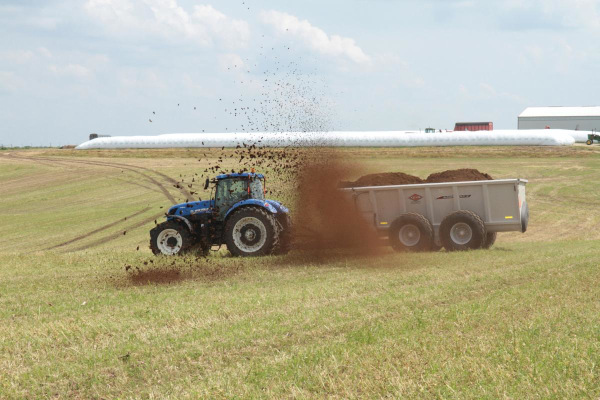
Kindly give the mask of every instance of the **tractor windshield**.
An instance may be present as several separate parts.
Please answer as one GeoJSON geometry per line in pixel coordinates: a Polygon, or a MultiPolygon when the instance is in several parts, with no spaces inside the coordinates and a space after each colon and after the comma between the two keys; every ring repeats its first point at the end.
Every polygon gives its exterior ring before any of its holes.
{"type": "Polygon", "coordinates": [[[234,204],[248,197],[248,193],[246,184],[245,180],[233,179],[226,179],[219,181],[217,188],[216,199],[218,203],[230,205],[234,204]]]}

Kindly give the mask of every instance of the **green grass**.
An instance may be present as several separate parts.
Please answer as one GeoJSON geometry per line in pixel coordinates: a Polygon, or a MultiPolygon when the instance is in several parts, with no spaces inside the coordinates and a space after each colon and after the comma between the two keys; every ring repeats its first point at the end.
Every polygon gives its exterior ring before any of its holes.
{"type": "MultiPolygon", "coordinates": [[[[106,160],[158,170],[170,176],[190,175],[199,167],[194,151],[165,151],[161,158],[158,151],[99,153],[44,151],[19,152],[22,156],[60,159],[64,164],[8,158],[0,152],[0,372],[0,398],[478,398],[598,398],[600,394],[600,268],[600,236],[596,230],[600,219],[593,211],[600,193],[600,157],[593,148],[578,147],[565,149],[521,149],[499,148],[447,150],[383,149],[345,150],[365,172],[398,170],[423,176],[449,168],[474,167],[498,177],[521,177],[531,180],[527,189],[531,212],[530,232],[501,234],[492,250],[463,253],[396,254],[387,250],[375,257],[341,254],[320,263],[296,253],[293,258],[232,259],[221,253],[204,260],[180,259],[173,261],[152,257],[147,248],[147,233],[153,222],[121,232],[163,211],[170,201],[147,179],[129,170],[71,163],[67,160],[106,160]],[[116,224],[84,239],[49,252],[42,250],[110,224],[116,224]],[[121,219],[147,207],[151,209],[127,220],[121,219]],[[114,239],[95,244],[101,238],[113,235],[114,239]]],[[[164,183],[173,197],[181,197],[175,188],[164,183]]]]}

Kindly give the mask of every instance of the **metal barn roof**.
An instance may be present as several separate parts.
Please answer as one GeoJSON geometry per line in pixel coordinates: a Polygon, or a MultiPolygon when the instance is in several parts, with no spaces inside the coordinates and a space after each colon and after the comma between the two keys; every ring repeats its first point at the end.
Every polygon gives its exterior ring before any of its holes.
{"type": "Polygon", "coordinates": [[[567,107],[559,106],[554,106],[550,107],[527,107],[518,117],[600,117],[600,106],[567,107]]]}

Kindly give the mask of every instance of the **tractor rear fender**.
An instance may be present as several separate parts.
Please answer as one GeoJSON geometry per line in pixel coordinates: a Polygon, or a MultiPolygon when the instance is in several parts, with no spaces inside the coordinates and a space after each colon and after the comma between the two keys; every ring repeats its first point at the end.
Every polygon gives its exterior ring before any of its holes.
{"type": "Polygon", "coordinates": [[[275,207],[264,200],[253,199],[249,199],[237,203],[228,210],[225,216],[225,221],[232,212],[242,207],[248,206],[252,206],[262,208],[266,210],[272,214],[277,214],[278,210],[275,207]]]}
{"type": "Polygon", "coordinates": [[[183,222],[188,228],[191,233],[193,233],[193,229],[191,224],[189,220],[186,218],[180,216],[174,215],[170,215],[167,220],[173,219],[179,221],[183,222]]]}
{"type": "Polygon", "coordinates": [[[289,209],[279,202],[278,202],[274,200],[265,200],[265,202],[271,205],[276,209],[279,214],[282,214],[289,213],[289,209]]]}

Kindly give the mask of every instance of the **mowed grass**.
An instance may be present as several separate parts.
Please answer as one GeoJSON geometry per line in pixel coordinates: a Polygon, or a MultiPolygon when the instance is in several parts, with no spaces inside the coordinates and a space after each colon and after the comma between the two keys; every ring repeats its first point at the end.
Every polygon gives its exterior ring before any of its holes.
{"type": "Polygon", "coordinates": [[[103,161],[141,167],[182,179],[205,167],[194,150],[98,152],[17,151],[19,159],[0,154],[0,398],[558,398],[599,398],[600,324],[599,217],[593,212],[600,196],[600,156],[592,146],[563,149],[507,148],[437,149],[347,149],[345,155],[366,172],[401,171],[426,177],[429,173],[453,168],[474,167],[500,178],[527,177],[531,214],[530,229],[526,234],[502,233],[492,250],[463,253],[396,254],[388,250],[370,257],[334,251],[331,258],[317,261],[297,252],[286,258],[234,259],[221,252],[204,260],[188,259],[168,260],[150,256],[146,236],[154,223],[147,220],[171,205],[164,194],[148,177],[163,183],[175,199],[184,195],[153,171],[143,176],[129,169],[76,163],[69,160],[103,161]],[[94,232],[98,232],[52,250],[43,250],[94,232]]]}

